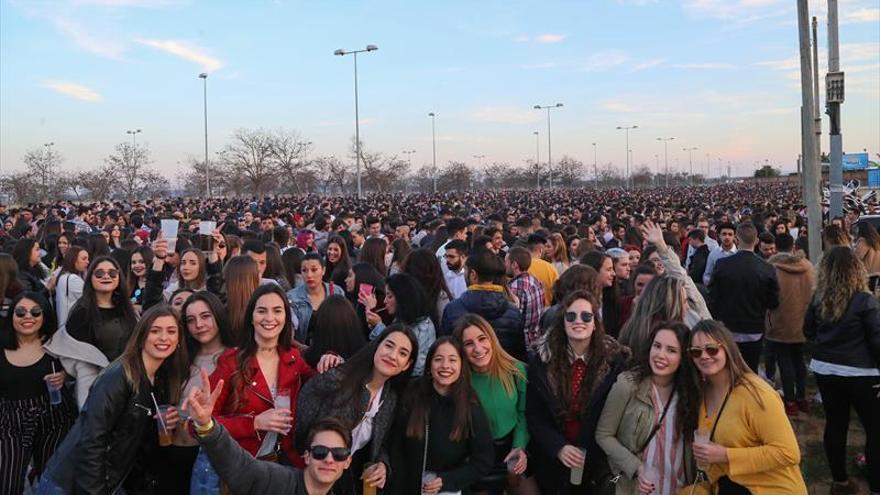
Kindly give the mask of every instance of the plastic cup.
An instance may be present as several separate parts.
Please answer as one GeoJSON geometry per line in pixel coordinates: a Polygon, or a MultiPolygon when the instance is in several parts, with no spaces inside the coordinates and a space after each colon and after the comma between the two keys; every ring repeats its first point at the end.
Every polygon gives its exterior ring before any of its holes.
{"type": "Polygon", "coordinates": [[[214,221],[199,221],[199,235],[205,235],[210,236],[216,228],[217,223],[214,221]]]}
{"type": "Polygon", "coordinates": [[[57,405],[62,403],[62,399],[61,386],[57,387],[53,385],[46,379],[46,386],[48,391],[49,399],[49,403],[52,405],[57,405]]]}
{"type": "Polygon", "coordinates": [[[376,495],[377,491],[375,486],[369,484],[366,479],[367,475],[372,471],[374,464],[366,464],[365,463],[362,478],[363,476],[362,495],[376,495]]]}
{"type": "Polygon", "coordinates": [[[274,398],[274,407],[280,409],[284,409],[291,410],[291,392],[289,388],[281,388],[278,389],[274,398]]]}
{"type": "Polygon", "coordinates": [[[162,219],[160,223],[163,236],[168,239],[174,238],[175,239],[178,237],[179,221],[174,219],[162,219]]]}
{"type": "MultiPolygon", "coordinates": [[[[438,477],[436,473],[429,471],[424,471],[422,475],[422,479],[421,480],[422,486],[427,483],[431,482],[436,479],[438,477]]],[[[423,491],[422,490],[422,495],[426,495],[427,494],[423,491]]]]}
{"type": "Polygon", "coordinates": [[[652,464],[644,464],[642,467],[642,477],[653,485],[655,491],[660,478],[660,474],[656,467],[652,464]]]}
{"type": "MultiPolygon", "coordinates": [[[[694,445],[704,445],[710,443],[710,435],[708,432],[698,431],[694,431],[693,442],[694,445]]],[[[708,470],[708,465],[698,463],[697,466],[699,470],[704,471],[708,470]]]]}
{"type": "MultiPolygon", "coordinates": [[[[577,486],[581,485],[583,478],[584,464],[582,463],[581,465],[571,469],[570,474],[570,484],[577,486]]],[[[584,462],[586,459],[586,449],[578,448],[584,457],[584,462]]]]}
{"type": "Polygon", "coordinates": [[[173,431],[167,428],[166,416],[171,406],[169,405],[160,405],[158,408],[158,412],[156,420],[157,421],[159,445],[164,447],[172,445],[173,437],[173,431]]]}
{"type": "Polygon", "coordinates": [[[514,487],[519,486],[520,478],[515,472],[515,468],[520,459],[520,455],[517,454],[506,461],[506,466],[508,473],[508,483],[514,487]]]}

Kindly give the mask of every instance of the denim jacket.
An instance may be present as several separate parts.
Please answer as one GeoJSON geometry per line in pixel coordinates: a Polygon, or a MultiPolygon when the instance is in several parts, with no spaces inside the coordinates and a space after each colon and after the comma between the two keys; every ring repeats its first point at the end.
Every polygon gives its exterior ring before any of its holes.
{"type": "MultiPolygon", "coordinates": [[[[307,335],[310,319],[314,311],[309,300],[306,284],[304,284],[290,290],[286,293],[289,303],[293,311],[297,324],[294,335],[297,341],[301,343],[305,343],[307,335]]],[[[337,295],[345,295],[343,289],[334,284],[324,282],[323,286],[326,296],[337,295]]]]}

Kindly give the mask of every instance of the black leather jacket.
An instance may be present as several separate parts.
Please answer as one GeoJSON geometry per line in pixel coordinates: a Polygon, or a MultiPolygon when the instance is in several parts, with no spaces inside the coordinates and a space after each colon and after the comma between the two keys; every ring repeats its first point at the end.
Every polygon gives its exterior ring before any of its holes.
{"type": "MultiPolygon", "coordinates": [[[[145,433],[156,430],[153,417],[155,413],[151,396],[151,386],[146,376],[141,377],[139,392],[135,393],[125,376],[121,362],[117,360],[109,365],[99,376],[91,388],[88,398],[76,423],[51,459],[44,474],[66,493],[98,495],[115,493],[135,466],[139,450],[146,447],[144,443],[145,433]]],[[[155,432],[151,438],[157,439],[155,432]]]]}
{"type": "Polygon", "coordinates": [[[813,354],[814,359],[833,364],[869,369],[880,367],[880,304],[870,293],[859,292],[852,297],[843,316],[837,322],[827,322],[820,320],[815,302],[811,303],[807,311],[804,326],[804,333],[807,338],[815,343],[813,354]]]}

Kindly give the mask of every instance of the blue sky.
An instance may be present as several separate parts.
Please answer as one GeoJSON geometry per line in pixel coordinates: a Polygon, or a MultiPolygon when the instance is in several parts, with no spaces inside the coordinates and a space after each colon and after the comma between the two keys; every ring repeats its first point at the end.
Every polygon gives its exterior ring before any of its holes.
{"type": "MultiPolygon", "coordinates": [[[[412,149],[414,169],[431,159],[431,111],[436,112],[438,161],[458,160],[476,163],[474,155],[518,165],[535,156],[535,130],[540,131],[542,160],[546,160],[546,114],[532,109],[533,104],[565,104],[552,115],[553,158],[569,155],[593,163],[592,141],[598,143],[598,161],[624,168],[625,136],[615,126],[639,125],[629,134],[634,163],[655,166],[655,154],[663,161],[663,146],[655,138],[675,136],[669,147],[670,168],[686,169],[691,146],[698,172],[704,171],[707,153],[715,176],[719,158],[734,163],[734,173],[746,173],[764,159],[792,171],[800,148],[800,102],[796,2],[789,0],[674,0],[486,1],[372,1],[0,0],[0,164],[3,170],[19,169],[24,152],[52,141],[65,158],[65,168],[94,168],[133,127],[143,129],[137,140],[150,146],[156,167],[171,176],[188,155],[203,155],[202,85],[197,73],[208,71],[209,143],[211,154],[220,149],[234,128],[255,127],[296,129],[314,143],[314,154],[344,156],[354,130],[352,58],[331,55],[336,48],[356,49],[374,43],[380,50],[359,56],[361,136],[368,149],[393,153],[412,149]]],[[[841,67],[847,74],[847,100],[843,107],[844,150],[880,152],[880,9],[876,0],[841,0],[841,67]]],[[[810,0],[811,15],[819,15],[820,61],[824,78],[826,53],[825,0],[810,0]]]]}

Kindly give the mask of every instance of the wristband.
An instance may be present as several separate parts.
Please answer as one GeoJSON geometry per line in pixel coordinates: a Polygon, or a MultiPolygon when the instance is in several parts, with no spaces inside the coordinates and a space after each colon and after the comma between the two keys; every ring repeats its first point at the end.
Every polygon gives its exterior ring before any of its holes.
{"type": "Polygon", "coordinates": [[[213,418],[205,425],[200,425],[193,420],[193,427],[195,431],[198,436],[203,437],[209,434],[214,429],[215,425],[213,418]]]}
{"type": "Polygon", "coordinates": [[[161,260],[165,260],[165,259],[167,255],[165,256],[155,256],[154,254],[154,258],[157,259],[161,260]]]}

